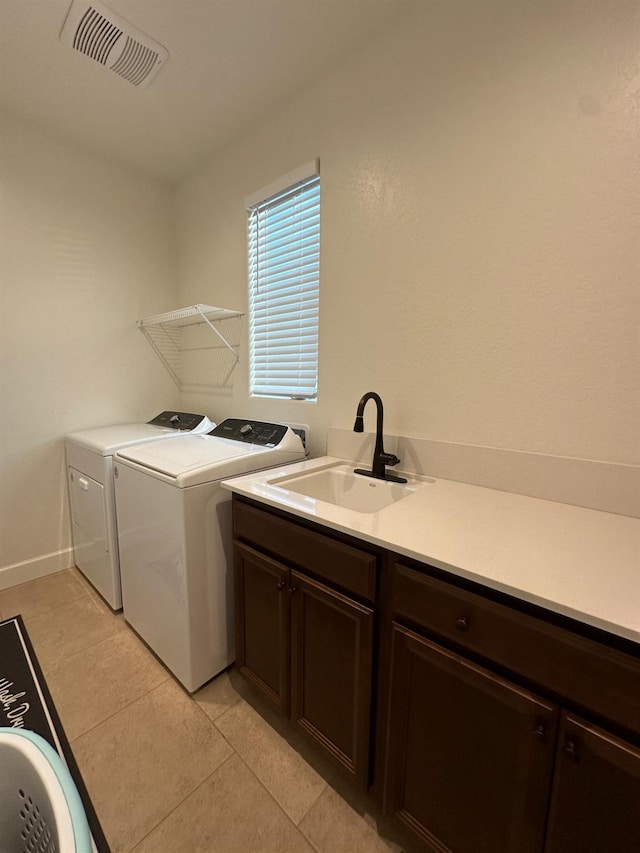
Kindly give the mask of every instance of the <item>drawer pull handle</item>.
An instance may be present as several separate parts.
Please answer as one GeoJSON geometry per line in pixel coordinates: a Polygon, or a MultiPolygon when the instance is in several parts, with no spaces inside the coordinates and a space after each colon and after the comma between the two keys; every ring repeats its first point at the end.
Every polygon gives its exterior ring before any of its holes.
{"type": "Polygon", "coordinates": [[[562,751],[563,751],[564,755],[575,763],[579,763],[579,756],[577,750],[576,743],[572,740],[568,740],[565,744],[562,751]]]}
{"type": "Polygon", "coordinates": [[[277,586],[276,587],[278,591],[283,591],[281,590],[285,588],[286,582],[285,580],[280,580],[277,584],[277,586]]]}
{"type": "Polygon", "coordinates": [[[468,621],[466,617],[461,617],[457,619],[455,623],[459,630],[465,632],[469,630],[469,625],[468,621]]]}
{"type": "Polygon", "coordinates": [[[540,723],[532,732],[532,735],[541,740],[546,740],[546,733],[544,724],[540,723]]]}

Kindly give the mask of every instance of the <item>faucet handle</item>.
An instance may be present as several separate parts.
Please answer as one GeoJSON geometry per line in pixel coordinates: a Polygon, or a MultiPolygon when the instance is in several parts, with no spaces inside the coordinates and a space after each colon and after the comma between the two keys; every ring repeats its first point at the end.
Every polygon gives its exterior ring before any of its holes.
{"type": "Polygon", "coordinates": [[[394,454],[384,452],[380,455],[380,459],[385,465],[394,466],[400,463],[401,459],[394,454]]]}

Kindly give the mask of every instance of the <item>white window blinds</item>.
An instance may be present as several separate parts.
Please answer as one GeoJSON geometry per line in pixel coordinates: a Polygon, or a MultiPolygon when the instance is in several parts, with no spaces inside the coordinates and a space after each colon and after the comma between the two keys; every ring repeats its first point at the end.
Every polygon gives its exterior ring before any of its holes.
{"type": "Polygon", "coordinates": [[[314,400],[317,393],[318,351],[319,265],[320,183],[319,174],[311,174],[262,201],[249,206],[248,214],[249,278],[250,391],[252,395],[314,400]]]}

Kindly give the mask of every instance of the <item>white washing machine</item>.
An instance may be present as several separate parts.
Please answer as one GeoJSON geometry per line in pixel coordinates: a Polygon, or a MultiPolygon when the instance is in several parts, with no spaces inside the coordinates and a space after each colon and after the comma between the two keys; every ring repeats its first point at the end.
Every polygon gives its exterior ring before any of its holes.
{"type": "Polygon", "coordinates": [[[301,438],[289,426],[253,421],[226,419],[209,434],[184,436],[174,441],[127,448],[117,452],[115,460],[115,479],[124,617],[189,692],[193,692],[235,660],[233,611],[233,580],[231,496],[219,483],[229,477],[298,461],[306,456],[301,438]]]}
{"type": "Polygon", "coordinates": [[[178,438],[182,431],[197,433],[210,431],[215,426],[205,415],[170,411],[164,411],[147,423],[135,423],[102,427],[71,433],[65,437],[65,444],[75,564],[115,611],[121,609],[122,605],[113,477],[113,455],[118,449],[152,441],[178,438]]]}

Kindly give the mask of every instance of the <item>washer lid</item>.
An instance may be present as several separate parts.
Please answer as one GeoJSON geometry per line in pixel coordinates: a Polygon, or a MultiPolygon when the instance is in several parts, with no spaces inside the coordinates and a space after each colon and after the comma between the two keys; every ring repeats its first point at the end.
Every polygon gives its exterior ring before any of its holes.
{"type": "Polygon", "coordinates": [[[212,435],[183,435],[169,442],[156,442],[124,449],[118,452],[117,459],[124,464],[131,463],[133,467],[145,470],[151,475],[172,482],[180,488],[209,482],[231,476],[304,458],[304,449],[298,436],[288,429],[285,436],[278,446],[266,447],[262,445],[245,443],[212,435]]]}
{"type": "MultiPolygon", "coordinates": [[[[183,414],[176,412],[163,412],[148,423],[134,423],[100,427],[71,433],[66,436],[65,440],[83,447],[104,456],[112,455],[119,449],[145,442],[166,438],[175,438],[181,436],[181,430],[172,423],[169,416],[183,414]]],[[[195,424],[194,431],[199,432],[208,431],[214,426],[205,415],[189,415],[189,424],[195,424]]]]}
{"type": "Polygon", "coordinates": [[[235,441],[207,435],[182,435],[169,442],[160,442],[124,449],[117,455],[121,459],[128,459],[144,467],[150,468],[175,478],[184,473],[203,468],[210,469],[228,460],[251,455],[264,449],[261,445],[241,444],[235,441]]]}

